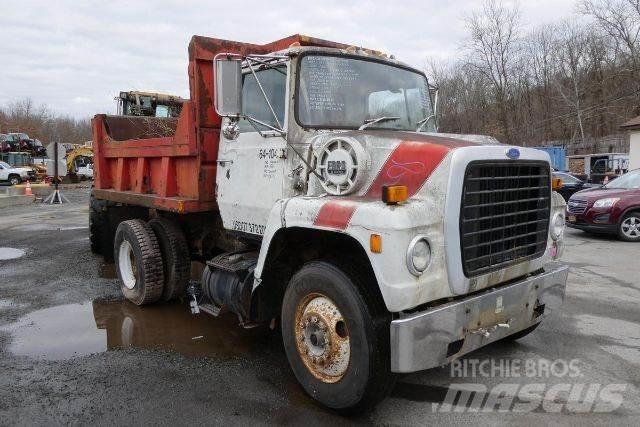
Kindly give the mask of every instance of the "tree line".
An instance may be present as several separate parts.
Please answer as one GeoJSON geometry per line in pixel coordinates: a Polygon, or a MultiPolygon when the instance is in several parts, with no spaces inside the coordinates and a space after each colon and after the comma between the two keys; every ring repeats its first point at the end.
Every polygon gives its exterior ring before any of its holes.
{"type": "Polygon", "coordinates": [[[0,107],[0,133],[19,132],[27,133],[33,139],[38,139],[46,145],[50,142],[81,144],[92,139],[92,132],[90,119],[79,119],[58,115],[50,111],[46,105],[37,105],[29,98],[8,103],[5,107],[0,107]]]}
{"type": "Polygon", "coordinates": [[[438,120],[441,132],[484,134],[491,135],[506,143],[528,146],[537,146],[553,140],[582,140],[616,133],[621,123],[640,114],[640,0],[580,0],[576,5],[575,14],[567,20],[526,29],[517,5],[507,6],[497,0],[486,0],[480,9],[466,17],[467,38],[461,49],[461,56],[453,61],[429,64],[429,72],[439,88],[438,120]]]}

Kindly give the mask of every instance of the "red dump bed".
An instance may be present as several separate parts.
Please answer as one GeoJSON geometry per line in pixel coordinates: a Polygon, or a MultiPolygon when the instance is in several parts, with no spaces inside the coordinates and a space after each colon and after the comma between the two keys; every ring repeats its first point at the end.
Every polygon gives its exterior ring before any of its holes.
{"type": "Polygon", "coordinates": [[[294,35],[265,45],[260,45],[194,36],[189,45],[189,77],[190,101],[184,103],[181,114],[178,119],[170,119],[143,117],[96,115],[92,121],[93,129],[94,171],[94,194],[95,198],[183,213],[216,210],[215,191],[216,165],[221,119],[215,112],[213,104],[214,79],[213,74],[213,57],[222,52],[245,54],[264,54],[288,48],[295,43],[306,46],[346,48],[346,45],[299,35],[294,35]]]}

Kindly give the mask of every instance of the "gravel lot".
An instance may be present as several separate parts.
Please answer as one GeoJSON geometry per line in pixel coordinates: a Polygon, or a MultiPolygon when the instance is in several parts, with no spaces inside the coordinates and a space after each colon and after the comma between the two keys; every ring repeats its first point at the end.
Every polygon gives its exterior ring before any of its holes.
{"type": "Polygon", "coordinates": [[[400,377],[391,396],[370,413],[347,419],[321,408],[303,393],[290,372],[278,334],[265,329],[243,330],[236,326],[233,317],[216,318],[190,315],[186,304],[167,304],[141,309],[122,301],[112,269],[90,253],[88,235],[88,188],[65,192],[74,203],[62,206],[38,205],[0,209],[0,247],[25,250],[24,257],[0,261],[0,425],[51,424],[135,424],[288,423],[325,424],[368,423],[385,424],[523,424],[640,425],[640,245],[567,229],[565,260],[571,267],[565,311],[545,320],[537,331],[516,343],[497,343],[466,356],[465,361],[492,359],[505,364],[536,362],[534,377],[496,375],[475,377],[455,375],[450,366],[400,377]],[[517,389],[527,384],[542,383],[547,391],[554,386],[600,385],[623,384],[622,403],[616,410],[600,413],[584,412],[569,405],[568,391],[555,396],[545,395],[545,404],[559,404],[556,410],[544,405],[528,413],[472,411],[450,412],[432,405],[443,401],[450,383],[477,383],[496,394],[495,385],[510,384],[517,389]],[[545,375],[545,361],[574,361],[579,375],[545,375]]]}

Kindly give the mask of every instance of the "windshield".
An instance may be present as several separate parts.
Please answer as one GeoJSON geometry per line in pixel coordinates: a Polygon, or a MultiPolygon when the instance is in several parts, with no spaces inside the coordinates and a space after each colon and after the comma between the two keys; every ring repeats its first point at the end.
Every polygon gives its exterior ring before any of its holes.
{"type": "Polygon", "coordinates": [[[640,171],[634,171],[621,176],[613,180],[604,186],[604,188],[609,189],[640,189],[640,171]]]}
{"type": "MultiPolygon", "coordinates": [[[[357,129],[368,121],[386,117],[387,119],[371,124],[370,128],[380,128],[415,131],[419,126],[418,122],[433,115],[427,79],[417,72],[391,65],[369,60],[341,56],[307,55],[301,59],[298,77],[297,104],[297,119],[302,126],[316,128],[340,128],[357,129]]],[[[435,128],[434,120],[430,119],[423,127],[423,131],[434,132],[435,128]]]]}

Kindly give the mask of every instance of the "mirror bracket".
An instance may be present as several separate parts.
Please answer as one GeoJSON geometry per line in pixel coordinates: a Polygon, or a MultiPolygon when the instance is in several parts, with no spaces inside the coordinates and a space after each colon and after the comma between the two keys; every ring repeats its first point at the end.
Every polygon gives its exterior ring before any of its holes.
{"type": "Polygon", "coordinates": [[[225,139],[230,140],[236,140],[239,135],[239,121],[238,117],[229,117],[225,124],[223,125],[221,130],[225,139]]]}

